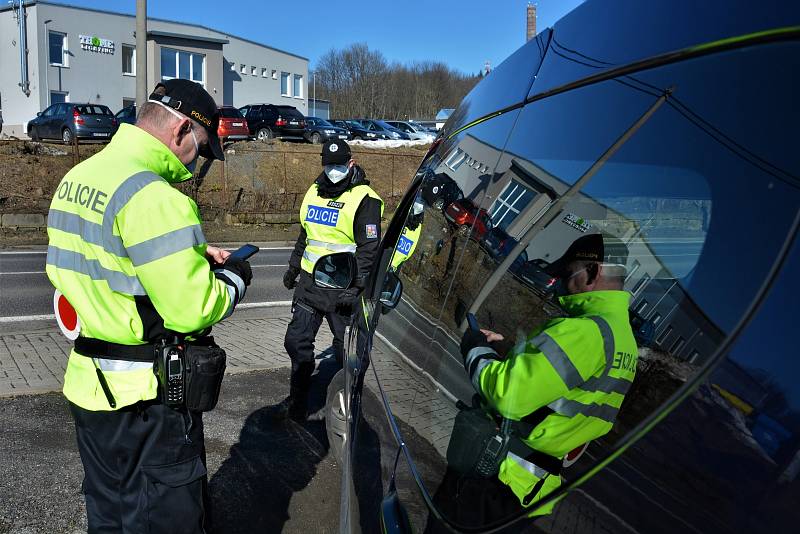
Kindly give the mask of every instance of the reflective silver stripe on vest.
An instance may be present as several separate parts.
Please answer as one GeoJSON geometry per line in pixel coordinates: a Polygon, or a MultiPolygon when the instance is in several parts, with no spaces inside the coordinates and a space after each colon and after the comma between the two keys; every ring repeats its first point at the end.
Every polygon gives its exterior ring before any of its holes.
{"type": "Polygon", "coordinates": [[[568,389],[572,389],[581,385],[584,381],[580,374],[569,357],[551,336],[544,332],[534,338],[531,342],[539,351],[543,353],[551,365],[565,384],[568,389]]]}
{"type": "Polygon", "coordinates": [[[84,241],[100,246],[107,252],[122,257],[127,257],[127,253],[120,237],[112,234],[108,235],[104,235],[102,225],[87,220],[75,214],[55,209],[50,209],[48,215],[48,227],[79,236],[84,241]]]}
{"type": "Polygon", "coordinates": [[[200,225],[191,226],[172,231],[162,235],[128,247],[127,251],[133,265],[137,267],[198,245],[206,243],[205,238],[200,225]]]}
{"type": "Polygon", "coordinates": [[[133,196],[139,191],[149,184],[160,181],[164,181],[164,179],[151,171],[144,171],[133,175],[126,179],[114,192],[109,200],[103,215],[103,236],[113,236],[114,223],[117,215],[133,196]]]}
{"type": "Polygon", "coordinates": [[[507,454],[507,458],[511,460],[527,471],[532,474],[536,477],[541,479],[548,475],[549,472],[509,451],[507,454]]]}
{"type": "Polygon", "coordinates": [[[347,244],[329,243],[322,241],[307,239],[307,245],[323,248],[332,252],[355,252],[357,249],[357,245],[353,244],[347,244]]]}
{"type": "Polygon", "coordinates": [[[323,256],[312,253],[307,250],[304,250],[303,257],[305,259],[313,263],[315,263],[323,256]]]}
{"type": "Polygon", "coordinates": [[[608,375],[613,365],[615,348],[614,343],[613,332],[606,320],[598,316],[593,316],[588,318],[596,323],[600,331],[603,340],[606,365],[604,372],[600,377],[593,377],[586,381],[581,387],[582,390],[589,392],[617,393],[625,395],[631,387],[632,382],[626,379],[613,377],[608,375]]]}
{"type": "Polygon", "coordinates": [[[613,332],[609,324],[604,318],[597,316],[587,317],[594,322],[599,328],[603,341],[603,345],[606,362],[606,373],[608,373],[613,365],[614,351],[615,346],[613,332]]]}
{"type": "Polygon", "coordinates": [[[102,266],[97,259],[88,259],[82,254],[72,251],[66,250],[50,245],[47,252],[46,264],[65,270],[87,275],[92,279],[106,281],[111,290],[130,295],[145,295],[146,293],[138,278],[134,276],[129,276],[121,272],[108,269],[102,266]]]}
{"type": "Polygon", "coordinates": [[[613,424],[619,411],[618,408],[608,405],[599,405],[594,403],[588,404],[584,404],[577,401],[562,398],[548,404],[548,407],[558,414],[568,417],[573,417],[579,414],[588,417],[594,417],[613,424]]]}
{"type": "Polygon", "coordinates": [[[122,360],[102,359],[96,358],[97,367],[102,371],[107,372],[117,372],[136,371],[144,369],[153,369],[153,362],[124,361],[122,360]]]}

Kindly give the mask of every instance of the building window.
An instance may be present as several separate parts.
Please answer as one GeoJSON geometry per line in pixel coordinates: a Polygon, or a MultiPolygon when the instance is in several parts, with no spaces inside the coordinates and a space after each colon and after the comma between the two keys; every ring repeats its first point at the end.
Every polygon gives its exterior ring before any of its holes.
{"type": "Polygon", "coordinates": [[[281,96],[291,96],[290,92],[290,73],[282,72],[281,75],[281,96]]]}
{"type": "Polygon", "coordinates": [[[637,283],[634,287],[632,291],[632,292],[635,296],[640,290],[644,288],[644,287],[651,278],[650,275],[645,274],[637,283]]]}
{"type": "Polygon", "coordinates": [[[680,336],[679,336],[669,349],[669,351],[674,357],[681,350],[685,342],[684,338],[680,336]]]}
{"type": "Polygon", "coordinates": [[[134,98],[123,98],[122,103],[122,107],[125,108],[134,105],[135,103],[136,102],[134,98]]]}
{"type": "Polygon", "coordinates": [[[294,75],[293,96],[296,98],[303,98],[303,76],[296,74],[294,75]]]}
{"type": "Polygon", "coordinates": [[[236,64],[232,62],[230,64],[230,70],[234,72],[236,71],[236,64]]]}
{"type": "Polygon", "coordinates": [[[652,315],[650,319],[651,323],[655,326],[659,324],[662,318],[661,314],[657,312],[652,315]]]}
{"type": "Polygon", "coordinates": [[[257,76],[257,67],[253,66],[251,66],[251,75],[253,76],[257,76]]]}
{"type": "Polygon", "coordinates": [[[241,74],[247,74],[247,66],[244,64],[240,64],[240,70],[241,74]]]}
{"type": "Polygon", "coordinates": [[[63,103],[68,101],[68,93],[66,92],[54,91],[50,91],[50,104],[56,104],[63,103]]]}
{"type": "Polygon", "coordinates": [[[276,80],[278,79],[278,75],[277,70],[273,70],[272,69],[271,74],[272,79],[276,80]]]}
{"type": "Polygon", "coordinates": [[[269,77],[268,70],[267,68],[262,68],[262,76],[263,78],[267,78],[269,77]]]}
{"type": "Polygon", "coordinates": [[[503,190],[491,208],[489,213],[493,223],[493,226],[505,231],[516,218],[528,205],[535,196],[534,192],[517,181],[512,179],[503,190]]]}
{"type": "Polygon", "coordinates": [[[204,85],[205,79],[205,56],[201,54],[196,54],[174,49],[161,47],[161,79],[166,80],[177,78],[186,79],[194,81],[204,85]]]}
{"type": "Polygon", "coordinates": [[[135,76],[136,60],[136,55],[135,46],[123,44],[122,47],[122,74],[125,75],[135,76]]]}
{"type": "Polygon", "coordinates": [[[688,359],[689,363],[695,363],[698,358],[699,360],[700,355],[699,351],[695,350],[693,350],[690,355],[688,359]]]}
{"type": "Polygon", "coordinates": [[[67,40],[66,34],[58,32],[49,31],[49,61],[51,65],[68,67],[67,40]]]}
{"type": "Polygon", "coordinates": [[[643,311],[647,308],[648,304],[647,300],[642,300],[637,306],[635,309],[635,312],[641,315],[643,311]]]}
{"type": "Polygon", "coordinates": [[[673,329],[672,326],[668,326],[659,336],[656,341],[659,345],[663,344],[664,342],[671,333],[673,329]]]}
{"type": "Polygon", "coordinates": [[[635,259],[625,278],[625,282],[627,282],[633,275],[633,274],[637,272],[641,265],[639,261],[635,259]]]}
{"type": "Polygon", "coordinates": [[[445,165],[454,171],[458,170],[458,169],[463,163],[466,158],[466,153],[462,149],[458,148],[454,151],[448,156],[445,161],[445,165]]]}

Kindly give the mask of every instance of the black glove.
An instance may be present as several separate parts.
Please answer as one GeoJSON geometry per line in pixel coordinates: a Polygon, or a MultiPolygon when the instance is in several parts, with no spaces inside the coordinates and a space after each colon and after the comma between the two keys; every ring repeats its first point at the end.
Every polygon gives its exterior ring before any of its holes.
{"type": "Polygon", "coordinates": [[[283,283],[287,290],[293,289],[297,284],[297,278],[301,270],[293,266],[290,266],[283,276],[283,283]]]}
{"type": "Polygon", "coordinates": [[[337,298],[336,309],[341,315],[351,315],[353,311],[353,308],[357,301],[359,295],[361,291],[361,287],[353,286],[341,292],[337,298]]]}
{"type": "Polygon", "coordinates": [[[467,354],[473,349],[477,347],[487,347],[492,348],[491,344],[488,341],[486,336],[483,332],[469,328],[468,327],[461,339],[460,348],[463,357],[466,358],[467,354]]]}
{"type": "Polygon", "coordinates": [[[216,277],[235,289],[236,295],[236,304],[240,303],[244,297],[247,288],[250,284],[252,279],[252,272],[251,267],[248,261],[229,258],[225,263],[213,271],[216,277]]]}

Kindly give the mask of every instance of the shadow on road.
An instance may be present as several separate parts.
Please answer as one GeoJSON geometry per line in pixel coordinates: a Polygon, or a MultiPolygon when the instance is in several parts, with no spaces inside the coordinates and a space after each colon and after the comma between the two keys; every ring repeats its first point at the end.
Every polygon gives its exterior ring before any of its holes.
{"type": "MultiPolygon", "coordinates": [[[[227,533],[280,532],[289,518],[288,509],[293,494],[305,488],[317,473],[317,466],[329,452],[324,419],[306,421],[302,423],[276,418],[275,406],[266,406],[255,411],[248,416],[240,433],[239,441],[230,448],[229,456],[210,480],[209,487],[213,505],[212,532],[227,533]]],[[[334,358],[326,358],[320,361],[312,382],[308,413],[313,413],[324,406],[328,385],[339,368],[334,358]]]]}

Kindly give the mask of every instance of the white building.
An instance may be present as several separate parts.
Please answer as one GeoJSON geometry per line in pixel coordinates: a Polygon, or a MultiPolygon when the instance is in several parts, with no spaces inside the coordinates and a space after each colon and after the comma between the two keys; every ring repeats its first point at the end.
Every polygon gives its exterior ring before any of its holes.
{"type": "MultiPolygon", "coordinates": [[[[21,0],[0,7],[0,106],[4,121],[1,133],[22,137],[27,121],[50,104],[65,101],[105,104],[114,112],[135,101],[136,60],[135,16],[33,0],[24,0],[25,26],[24,39],[21,39],[17,5],[21,0]],[[28,52],[20,57],[20,40],[28,52]]],[[[254,103],[292,105],[305,115],[309,115],[307,90],[308,58],[202,26],[149,18],[147,40],[147,82],[148,92],[159,79],[185,78],[200,82],[220,105],[241,106],[254,103]]]]}

